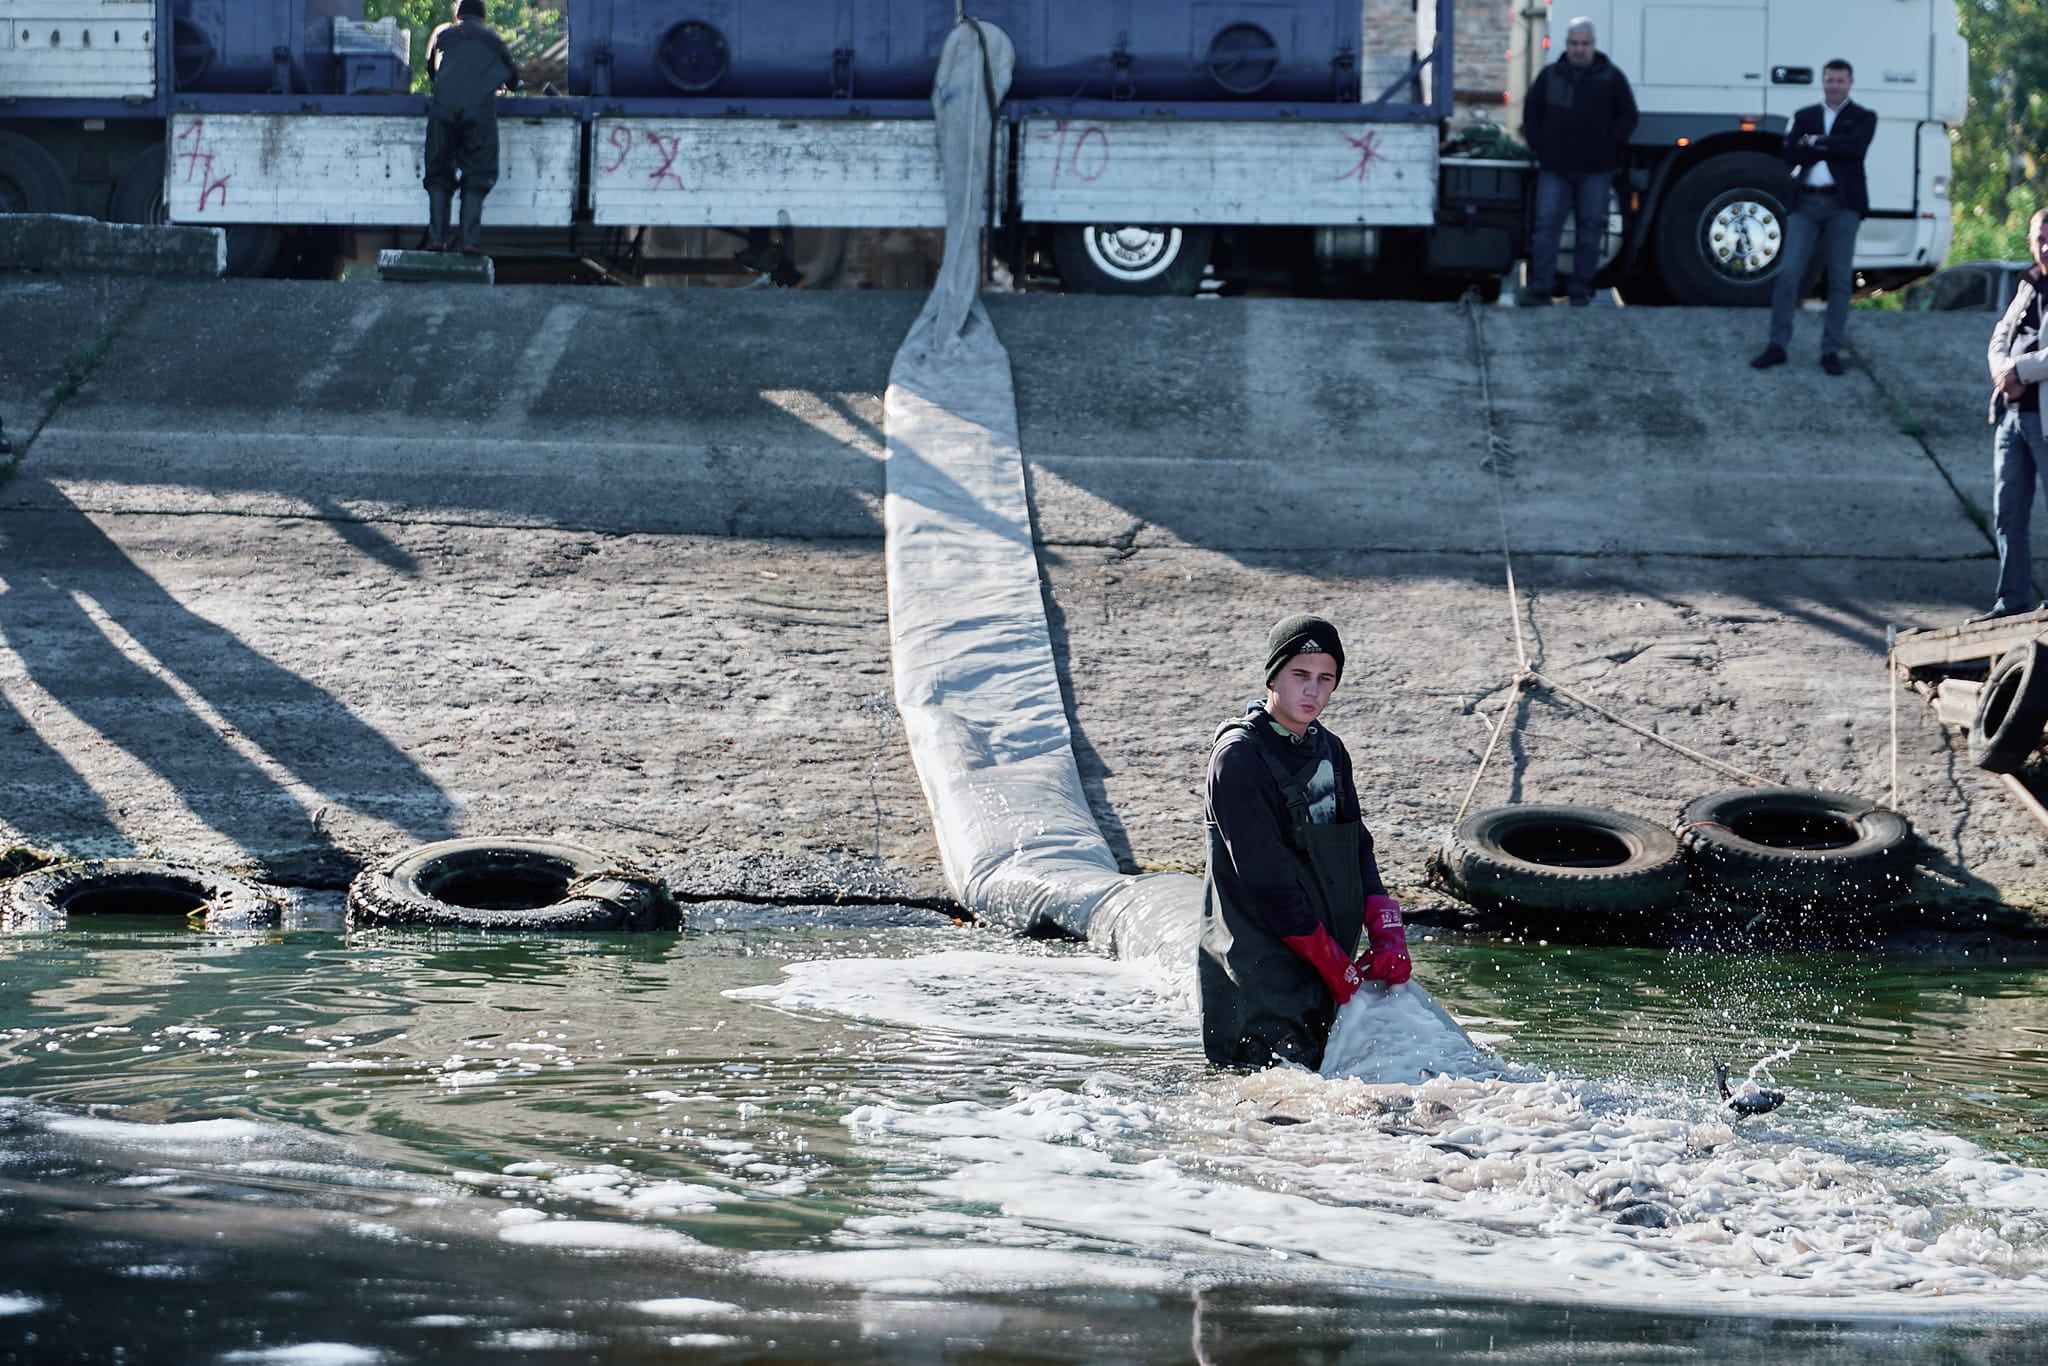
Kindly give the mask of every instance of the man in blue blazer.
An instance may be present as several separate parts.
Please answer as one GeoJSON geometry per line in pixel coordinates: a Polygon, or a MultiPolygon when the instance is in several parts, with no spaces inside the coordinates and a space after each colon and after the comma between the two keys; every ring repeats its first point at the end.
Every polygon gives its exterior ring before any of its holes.
{"type": "Polygon", "coordinates": [[[1822,73],[1824,103],[1798,109],[1784,137],[1781,154],[1792,169],[1792,210],[1786,226],[1784,248],[1772,296],[1770,337],[1767,345],[1750,363],[1760,370],[1785,363],[1797,305],[1817,243],[1826,254],[1828,293],[1820,365],[1830,376],[1846,371],[1840,355],[1854,283],[1853,258],[1860,221],[1870,208],[1863,160],[1878,124],[1875,112],[1848,99],[1854,78],[1850,63],[1839,58],[1828,62],[1822,73]]]}

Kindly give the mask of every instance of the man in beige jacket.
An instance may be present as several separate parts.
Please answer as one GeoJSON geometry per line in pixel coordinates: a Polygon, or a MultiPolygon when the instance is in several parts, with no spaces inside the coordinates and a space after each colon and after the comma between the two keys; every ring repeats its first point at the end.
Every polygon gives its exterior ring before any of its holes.
{"type": "Polygon", "coordinates": [[[2028,228],[2029,249],[2036,265],[2023,276],[2013,299],[1992,334],[1987,355],[1993,387],[1989,417],[1995,428],[1993,476],[1993,525],[1999,565],[1997,595],[1989,610],[1968,620],[1979,622],[2034,610],[2036,604],[2031,581],[2030,520],[2037,479],[2048,451],[2043,442],[2040,385],[2048,376],[2048,337],[2044,337],[2044,289],[2048,289],[2048,208],[2035,211],[2028,228]]]}

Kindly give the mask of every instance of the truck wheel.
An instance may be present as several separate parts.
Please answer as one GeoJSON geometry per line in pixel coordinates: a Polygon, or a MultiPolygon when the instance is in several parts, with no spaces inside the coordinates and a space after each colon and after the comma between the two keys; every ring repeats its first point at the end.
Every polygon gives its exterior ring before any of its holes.
{"type": "Polygon", "coordinates": [[[64,171],[51,154],[36,142],[15,133],[0,132],[0,213],[62,213],[70,211],[70,186],[64,171]]]}
{"type": "Polygon", "coordinates": [[[1684,174],[1672,189],[1657,217],[1656,252],[1662,280],[1679,304],[1725,306],[1768,306],[1782,256],[1790,210],[1786,168],[1779,159],[1760,152],[1737,152],[1714,157],[1684,174]]]}
{"type": "Polygon", "coordinates": [[[165,162],[165,146],[159,142],[138,154],[117,180],[110,200],[109,218],[112,222],[139,224],[164,224],[167,220],[164,198],[165,162]]]}
{"type": "Polygon", "coordinates": [[[1105,294],[1188,295],[1197,290],[1210,257],[1213,235],[1208,227],[1144,226],[1057,225],[1053,230],[1053,252],[1065,290],[1105,294]]]}
{"type": "MultiPolygon", "coordinates": [[[[109,217],[114,222],[163,225],[168,219],[164,198],[165,150],[160,142],[141,152],[119,176],[110,200],[109,217]]],[[[226,275],[238,277],[253,277],[265,275],[275,264],[283,244],[283,233],[273,225],[231,225],[226,228],[226,275]]]]}

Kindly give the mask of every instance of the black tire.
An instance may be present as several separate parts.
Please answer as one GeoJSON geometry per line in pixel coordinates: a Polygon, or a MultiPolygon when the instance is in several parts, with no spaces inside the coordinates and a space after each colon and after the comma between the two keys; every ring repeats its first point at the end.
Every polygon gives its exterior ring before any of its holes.
{"type": "Polygon", "coordinates": [[[1142,225],[1056,225],[1052,232],[1053,252],[1065,291],[1133,295],[1190,295],[1198,289],[1213,248],[1214,232],[1206,226],[1142,225]]]}
{"type": "Polygon", "coordinates": [[[1686,804],[1678,817],[1678,835],[1686,856],[1689,881],[1698,888],[1753,908],[1826,911],[1873,905],[1894,899],[1905,890],[1913,853],[1911,827],[1903,816],[1854,797],[1799,787],[1725,790],[1686,804]]]}
{"type": "Polygon", "coordinates": [[[109,913],[201,917],[208,930],[247,930],[278,925],[285,898],[277,889],[201,867],[150,860],[125,859],[66,862],[27,873],[0,885],[0,925],[9,930],[60,928],[73,916],[109,913]]]}
{"type": "Polygon", "coordinates": [[[69,180],[59,163],[44,147],[24,136],[0,130],[0,213],[67,213],[71,211],[69,180]]]}
{"type": "Polygon", "coordinates": [[[2040,743],[2048,721],[2048,646],[2036,638],[2011,649],[1996,663],[1981,690],[1967,740],[1970,759],[1979,767],[1994,773],[2017,773],[2040,743]]]}
{"type": "Polygon", "coordinates": [[[1783,161],[1760,151],[1721,154],[1690,169],[1672,187],[1659,210],[1653,237],[1661,281],[1678,304],[1767,307],[1778,273],[1790,210],[1790,181],[1783,161]],[[1734,224],[1720,221],[1723,213],[1742,205],[1752,206],[1754,212],[1736,215],[1734,224]],[[1749,233],[1750,254],[1736,251],[1742,240],[1730,228],[1749,233]],[[1752,265],[1758,255],[1768,258],[1752,265]]]}
{"type": "Polygon", "coordinates": [[[109,220],[118,223],[159,225],[168,222],[164,194],[166,169],[164,145],[160,142],[144,150],[133,159],[117,180],[109,202],[109,220]]]}
{"type": "Polygon", "coordinates": [[[1671,907],[1685,887],[1685,869],[1676,840],[1669,831],[1649,821],[1601,808],[1563,805],[1516,805],[1480,811],[1465,818],[1451,833],[1441,854],[1442,873],[1453,894],[1474,904],[1511,913],[1573,914],[1606,917],[1656,913],[1671,907]]]}
{"type": "MultiPolygon", "coordinates": [[[[164,198],[165,152],[160,142],[141,152],[119,176],[109,202],[109,219],[115,222],[160,225],[169,221],[164,198]]],[[[226,226],[225,275],[246,278],[267,275],[276,263],[285,242],[283,230],[273,225],[243,224],[226,226]]]]}
{"type": "Polygon", "coordinates": [[[641,930],[678,927],[680,908],[659,879],[627,867],[599,852],[558,841],[478,838],[447,840],[417,848],[360,873],[348,890],[347,925],[416,925],[504,930],[641,930]]]}

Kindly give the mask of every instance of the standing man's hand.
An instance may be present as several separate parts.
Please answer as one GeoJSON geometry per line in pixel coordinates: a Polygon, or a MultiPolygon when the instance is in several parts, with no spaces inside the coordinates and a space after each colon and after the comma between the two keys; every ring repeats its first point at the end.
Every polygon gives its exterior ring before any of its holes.
{"type": "Polygon", "coordinates": [[[1412,975],[1412,965],[1407,948],[1404,924],[1398,902],[1386,895],[1371,895],[1365,900],[1365,927],[1368,937],[1369,947],[1364,976],[1392,987],[1407,982],[1412,975]]]}

